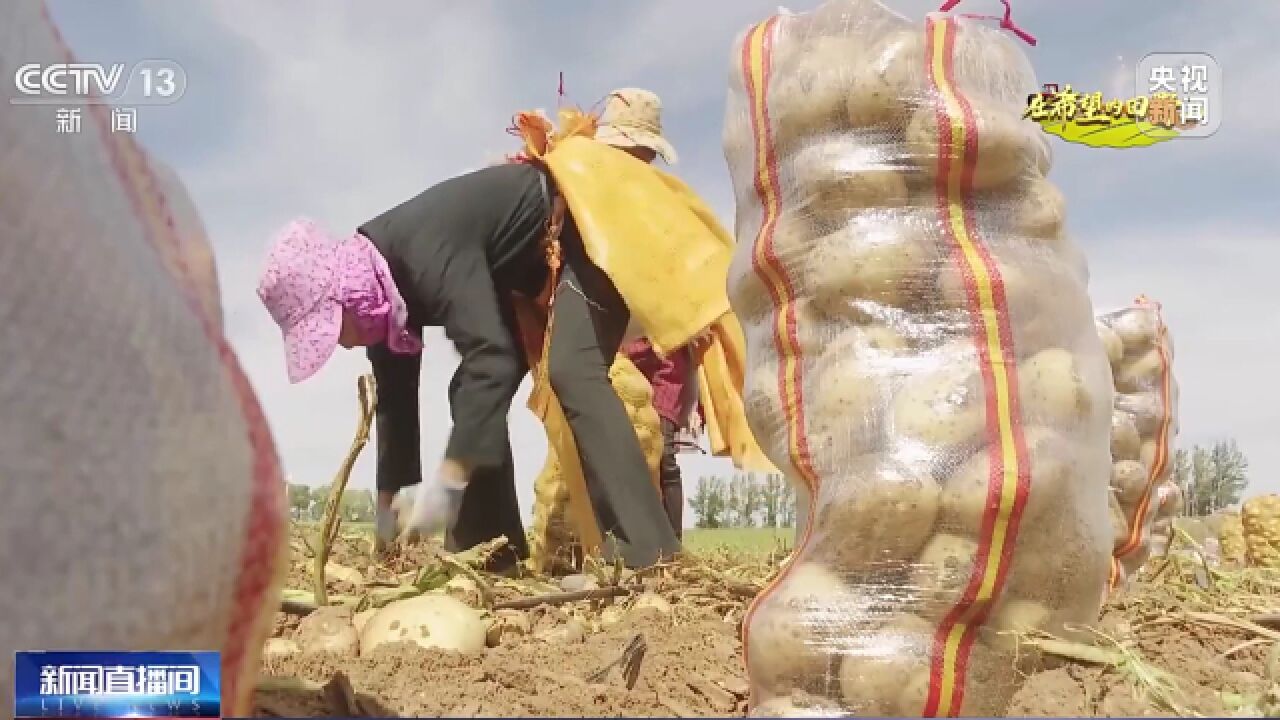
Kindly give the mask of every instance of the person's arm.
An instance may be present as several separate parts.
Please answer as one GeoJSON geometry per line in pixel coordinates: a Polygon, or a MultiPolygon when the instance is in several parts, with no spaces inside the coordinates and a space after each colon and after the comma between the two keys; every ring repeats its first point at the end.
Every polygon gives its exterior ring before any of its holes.
{"type": "Polygon", "coordinates": [[[420,482],[422,478],[420,442],[419,391],[421,354],[396,354],[383,343],[368,349],[367,353],[372,366],[377,391],[376,418],[377,452],[376,485],[380,491],[391,491],[420,482]]]}

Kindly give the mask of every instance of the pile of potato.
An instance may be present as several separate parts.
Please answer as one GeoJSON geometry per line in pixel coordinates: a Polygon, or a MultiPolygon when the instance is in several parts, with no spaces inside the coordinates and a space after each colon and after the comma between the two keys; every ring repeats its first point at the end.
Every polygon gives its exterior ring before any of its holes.
{"type": "Polygon", "coordinates": [[[1242,505],[1241,518],[1249,563],[1254,566],[1275,568],[1280,566],[1280,495],[1271,494],[1251,498],[1242,505]]]}
{"type": "MultiPolygon", "coordinates": [[[[569,514],[569,488],[562,474],[560,463],[554,449],[549,447],[544,466],[534,483],[534,525],[531,537],[530,565],[537,572],[553,573],[573,570],[577,534],[569,514]]],[[[625,355],[619,353],[609,372],[610,381],[625,406],[643,451],[656,490],[663,446],[661,421],[652,401],[652,389],[647,379],[625,355]]]]}
{"type": "Polygon", "coordinates": [[[1113,585],[1118,587],[1126,578],[1133,577],[1152,554],[1154,535],[1163,533],[1161,545],[1168,542],[1172,518],[1180,510],[1181,493],[1172,480],[1172,444],[1177,432],[1177,386],[1172,374],[1172,343],[1158,304],[1141,297],[1132,306],[1098,316],[1096,326],[1111,367],[1115,391],[1110,440],[1112,463],[1110,481],[1113,498],[1115,533],[1114,553],[1120,572],[1114,577],[1113,585]]]}
{"type": "MultiPolygon", "coordinates": [[[[744,629],[754,716],[1001,714],[1036,653],[1017,645],[1018,632],[1037,628],[1060,634],[1096,619],[1106,582],[1114,533],[1108,520],[1107,435],[1113,396],[1106,355],[1095,331],[1082,256],[1063,231],[1062,195],[1045,179],[1050,155],[1043,133],[1020,117],[1026,94],[1038,87],[1027,58],[1008,36],[975,20],[956,20],[952,75],[976,131],[976,160],[965,170],[960,143],[943,138],[938,122],[941,97],[928,74],[926,24],[905,20],[872,0],[830,0],[811,13],[779,16],[768,44],[749,30],[736,44],[723,141],[738,204],[738,245],[729,280],[730,300],[745,329],[748,367],[745,395],[751,428],[769,458],[812,498],[808,537],[776,585],[753,604],[744,629]],[[941,693],[931,663],[965,667],[955,694],[941,693]],[[936,657],[944,626],[964,650],[936,657]],[[768,78],[751,70],[750,56],[768,46],[768,78]],[[943,178],[962,191],[939,200],[943,178]],[[954,621],[966,608],[974,614],[965,626],[954,621]],[[766,114],[751,95],[763,91],[766,114]]],[[[964,117],[958,105],[946,104],[950,117],[964,117]]]]}

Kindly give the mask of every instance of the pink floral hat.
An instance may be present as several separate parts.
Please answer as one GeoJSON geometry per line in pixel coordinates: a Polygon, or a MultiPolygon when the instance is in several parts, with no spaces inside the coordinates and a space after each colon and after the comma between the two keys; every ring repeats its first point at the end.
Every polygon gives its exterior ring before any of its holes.
{"type": "Polygon", "coordinates": [[[422,350],[420,338],[407,329],[407,308],[392,278],[386,261],[368,239],[358,233],[343,241],[335,241],[309,219],[297,219],[276,234],[257,293],[283,334],[287,371],[291,383],[298,383],[314,375],[334,353],[341,333],[344,309],[355,315],[361,326],[375,331],[364,335],[372,342],[386,341],[391,350],[401,353],[416,353],[422,350]]]}

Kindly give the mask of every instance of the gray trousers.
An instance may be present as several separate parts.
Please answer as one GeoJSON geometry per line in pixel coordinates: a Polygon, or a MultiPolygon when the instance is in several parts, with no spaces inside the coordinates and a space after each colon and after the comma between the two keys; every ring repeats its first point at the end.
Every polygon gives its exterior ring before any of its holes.
{"type": "Polygon", "coordinates": [[[578,239],[568,231],[563,241],[564,266],[554,302],[554,316],[547,362],[550,383],[562,407],[578,448],[589,497],[605,542],[604,552],[609,560],[618,557],[630,568],[647,567],[680,551],[680,544],[650,479],[644,454],[623,404],[609,382],[608,372],[616,357],[630,318],[627,306],[606,274],[588,260],[578,239]]]}

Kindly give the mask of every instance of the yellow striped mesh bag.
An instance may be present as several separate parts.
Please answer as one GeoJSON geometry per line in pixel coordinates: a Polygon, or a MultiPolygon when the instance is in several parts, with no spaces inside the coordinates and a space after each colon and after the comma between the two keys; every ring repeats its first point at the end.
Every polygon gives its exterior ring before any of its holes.
{"type": "Polygon", "coordinates": [[[940,716],[1001,714],[1037,655],[1018,643],[1016,631],[1036,629],[1069,636],[1068,626],[1095,621],[1106,586],[1113,534],[1109,509],[1107,434],[1113,398],[1106,357],[1094,327],[1082,254],[1063,232],[1063,198],[1045,178],[1051,157],[1044,133],[1020,115],[1037,81],[1018,40],[983,21],[938,14],[910,21],[871,0],[830,0],[808,14],[776,16],[747,29],[735,44],[723,142],[737,201],[737,250],[729,271],[730,299],[746,338],[745,403],[755,438],[772,463],[809,491],[808,521],[796,556],[747,611],[744,636],[753,716],[940,716]]]}
{"type": "MultiPolygon", "coordinates": [[[[546,461],[534,484],[534,521],[531,537],[529,564],[535,572],[546,573],[566,572],[576,568],[577,560],[581,556],[580,543],[570,512],[570,490],[562,471],[556,447],[549,445],[546,461]]],[[[652,401],[652,390],[647,379],[625,355],[619,354],[609,372],[610,381],[623,403],[645,456],[654,488],[658,492],[658,472],[663,446],[660,420],[652,401]]]]}
{"type": "MultiPolygon", "coordinates": [[[[262,647],[276,608],[286,546],[284,489],[272,439],[254,394],[222,334],[211,253],[198,218],[177,177],[148,158],[129,134],[111,132],[108,106],[82,106],[80,133],[55,134],[54,106],[12,106],[13,84],[7,82],[0,101],[0,289],[0,480],[6,491],[0,506],[0,576],[0,707],[12,708],[13,652],[21,650],[209,650],[222,652],[223,715],[246,716],[262,647]]],[[[73,61],[40,2],[0,3],[0,68],[73,61]]]]}
{"type": "Polygon", "coordinates": [[[1140,571],[1151,556],[1158,529],[1171,529],[1171,524],[1163,523],[1179,511],[1180,493],[1173,481],[1172,464],[1173,442],[1176,437],[1178,388],[1173,372],[1173,344],[1159,304],[1140,295],[1131,306],[1103,314],[1096,319],[1097,330],[1107,354],[1114,385],[1114,404],[1111,416],[1110,444],[1112,465],[1109,475],[1111,490],[1123,515],[1114,537],[1113,560],[1109,584],[1112,590],[1119,590],[1140,571]]]}

